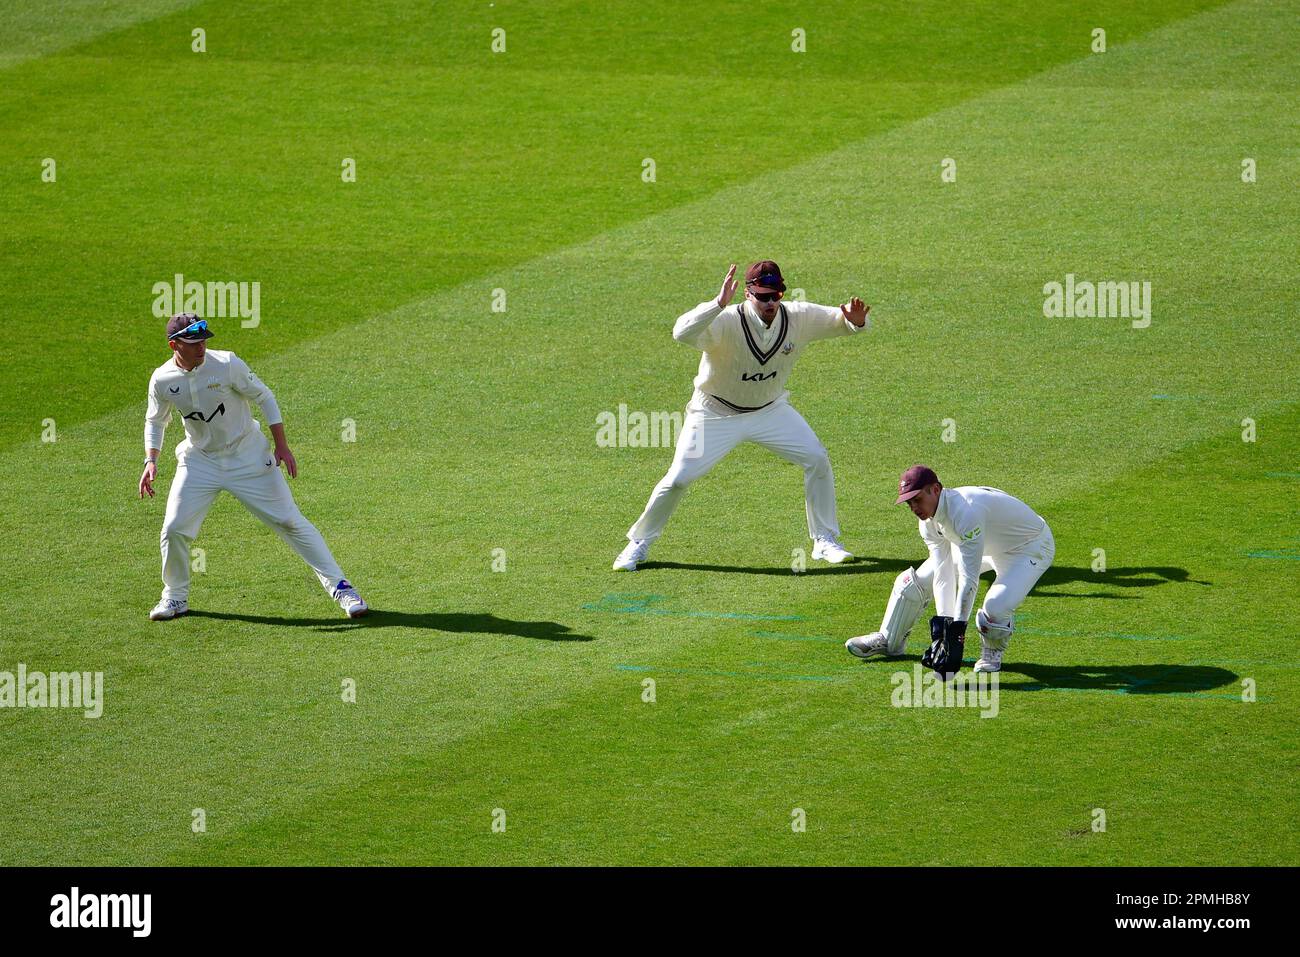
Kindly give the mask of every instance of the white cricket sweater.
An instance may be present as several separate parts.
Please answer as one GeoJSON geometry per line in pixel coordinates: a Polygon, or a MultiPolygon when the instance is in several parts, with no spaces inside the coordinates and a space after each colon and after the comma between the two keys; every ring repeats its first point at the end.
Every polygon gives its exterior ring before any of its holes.
{"type": "Polygon", "coordinates": [[[777,316],[769,328],[745,302],[721,308],[715,299],[699,305],[678,318],[673,330],[673,338],[703,351],[695,381],[696,398],[721,415],[755,411],[787,396],[785,385],[799,355],[807,345],[815,340],[853,334],[871,326],[869,318],[861,329],[845,319],[840,308],[799,301],[782,302],[777,316]]]}

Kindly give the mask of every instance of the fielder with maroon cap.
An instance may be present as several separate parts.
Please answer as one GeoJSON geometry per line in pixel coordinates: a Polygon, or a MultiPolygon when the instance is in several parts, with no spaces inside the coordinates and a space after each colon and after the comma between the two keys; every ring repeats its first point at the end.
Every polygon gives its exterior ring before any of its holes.
{"type": "Polygon", "coordinates": [[[879,632],[848,639],[846,648],[860,658],[902,655],[910,628],[933,596],[936,616],[930,620],[932,644],[923,662],[943,675],[959,670],[964,634],[974,604],[980,573],[993,569],[996,576],[976,617],[982,650],[974,669],[977,673],[1001,671],[1002,656],[1013,632],[1013,613],[1054,560],[1055,542],[1046,521],[1020,500],[999,489],[981,486],[944,488],[931,468],[918,464],[903,472],[895,505],[906,502],[919,520],[919,530],[930,556],[917,570],[909,568],[897,577],[879,632]]]}
{"type": "Polygon", "coordinates": [[[786,287],[778,265],[768,259],[751,265],[745,274],[746,298],[734,308],[729,305],[737,289],[735,263],[727,272],[719,295],[678,317],[672,333],[675,340],[703,351],[672,465],[653,492],[642,515],[626,534],[629,542],[614,562],[614,570],[635,570],[662,531],[689,484],[706,473],[740,443],[752,440],[803,469],[808,529],[814,544],[812,558],[838,564],[854,557],[840,545],[833,474],[827,452],[803,417],[789,403],[785,385],[796,360],[811,341],[853,334],[867,327],[869,308],[856,296],[846,305],[831,307],[801,301],[781,302],[786,287]]]}
{"type": "Polygon", "coordinates": [[[159,453],[173,410],[180,412],[186,436],[176,447],[177,471],[170,489],[161,536],[163,593],[149,617],[153,620],[168,620],[187,613],[190,578],[190,546],[215,498],[224,490],[231,493],[284,540],[311,567],[326,590],[350,618],[365,614],[368,607],[342,573],[319,531],[299,510],[279,466],[283,463],[290,476],[297,477],[296,460],[289,449],[279,408],[271,391],[233,351],[206,350],[206,340],[214,335],[197,315],[183,314],[171,318],[166,331],[172,356],[151,374],[145,428],[146,459],[138,494],[153,497],[159,453]],[[275,439],[274,451],[251,414],[249,400],[256,401],[275,439]]]}

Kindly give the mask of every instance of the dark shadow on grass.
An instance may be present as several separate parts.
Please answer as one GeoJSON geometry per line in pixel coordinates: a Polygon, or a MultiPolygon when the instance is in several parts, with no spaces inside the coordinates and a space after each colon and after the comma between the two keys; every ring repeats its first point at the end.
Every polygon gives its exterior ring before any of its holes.
{"type": "MultiPolygon", "coordinates": [[[[1138,596],[1109,592],[1076,593],[1045,590],[1052,586],[1077,583],[1124,588],[1140,588],[1172,583],[1212,584],[1207,581],[1192,579],[1187,569],[1169,566],[1125,566],[1108,568],[1105,572],[1095,572],[1089,567],[1053,566],[1043,575],[1032,594],[1047,597],[1080,598],[1134,599],[1138,596]]],[[[664,561],[650,561],[640,564],[641,569],[672,569],[721,573],[777,576],[850,574],[897,574],[924,561],[923,556],[913,560],[860,556],[852,563],[839,566],[814,564],[801,573],[796,573],[787,566],[776,567],[721,565],[664,561]]],[[[991,577],[993,572],[987,572],[984,577],[991,577]]]]}
{"type": "MultiPolygon", "coordinates": [[[[1048,665],[1005,661],[999,680],[999,691],[1040,691],[1063,690],[1102,691],[1135,694],[1171,694],[1204,692],[1238,682],[1239,675],[1224,668],[1202,665],[1159,664],[1103,665],[1048,665]],[[1029,681],[1016,681],[1016,676],[1028,677],[1029,681]]],[[[904,662],[920,662],[921,655],[910,654],[893,658],[862,662],[866,665],[881,664],[897,665],[904,662]]],[[[962,672],[969,679],[973,677],[974,658],[964,661],[962,672]]]]}
{"type": "Polygon", "coordinates": [[[1211,582],[1191,578],[1188,569],[1169,566],[1131,566],[1109,567],[1103,572],[1095,572],[1090,568],[1082,568],[1053,565],[1040,579],[1039,586],[1080,582],[1128,588],[1152,587],[1168,583],[1188,583],[1209,586],[1211,582]]]}
{"type": "Polygon", "coordinates": [[[554,621],[520,621],[501,618],[489,613],[429,612],[417,613],[388,610],[372,610],[365,616],[357,619],[325,618],[293,618],[192,610],[189,616],[239,621],[283,627],[314,627],[318,630],[343,631],[379,627],[397,627],[458,633],[503,634],[550,641],[593,641],[595,637],[572,632],[569,626],[554,621]]]}
{"type": "Polygon", "coordinates": [[[1004,663],[1000,691],[1030,691],[1062,689],[1115,691],[1132,694],[1159,694],[1201,692],[1235,683],[1239,676],[1225,668],[1202,665],[1160,664],[1106,665],[1075,665],[1063,666],[1022,663],[1004,663]],[[1027,683],[1005,680],[1008,674],[1023,675],[1033,680],[1027,683]]]}

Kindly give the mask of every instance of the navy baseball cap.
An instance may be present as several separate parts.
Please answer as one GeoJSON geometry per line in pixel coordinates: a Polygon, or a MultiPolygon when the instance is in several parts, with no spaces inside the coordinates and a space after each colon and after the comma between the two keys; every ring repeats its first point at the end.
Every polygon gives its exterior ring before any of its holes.
{"type": "Polygon", "coordinates": [[[214,333],[209,329],[206,321],[195,314],[183,313],[173,316],[169,321],[167,327],[167,337],[169,341],[177,340],[188,342],[197,342],[213,337],[214,333]]]}

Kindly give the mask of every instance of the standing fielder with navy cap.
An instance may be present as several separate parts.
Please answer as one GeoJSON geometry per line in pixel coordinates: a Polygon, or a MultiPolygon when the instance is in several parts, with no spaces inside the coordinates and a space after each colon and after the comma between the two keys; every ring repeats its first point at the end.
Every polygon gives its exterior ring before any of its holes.
{"type": "Polygon", "coordinates": [[[897,577],[879,632],[848,639],[845,648],[860,658],[901,656],[908,634],[932,596],[936,614],[931,623],[931,638],[958,649],[948,668],[936,668],[943,674],[960,669],[960,652],[982,571],[993,570],[996,576],[976,617],[982,650],[973,670],[977,672],[1001,671],[1003,654],[1013,632],[1014,612],[1054,560],[1055,543],[1047,522],[1022,501],[999,489],[982,486],[944,488],[932,469],[918,464],[902,473],[896,505],[906,502],[919,520],[919,531],[930,556],[917,570],[908,568],[897,577]]]}
{"type": "Polygon", "coordinates": [[[151,374],[145,428],[146,459],[138,494],[153,497],[159,453],[173,410],[180,412],[187,437],[176,448],[177,472],[170,489],[161,537],[163,592],[158,605],[149,613],[152,620],[168,620],[187,613],[190,578],[190,545],[219,492],[229,491],[285,541],[311,567],[326,590],[350,618],[366,614],[368,607],[344,576],[317,528],[302,515],[278,466],[283,463],[292,478],[297,476],[296,461],[286,442],[283,421],[273,394],[234,352],[206,350],[206,340],[214,335],[197,315],[181,314],[170,319],[167,330],[172,357],[151,374]],[[251,415],[249,400],[257,402],[275,438],[274,451],[251,415]]]}
{"type": "Polygon", "coordinates": [[[673,328],[673,339],[703,351],[672,465],[654,490],[642,515],[627,533],[628,544],[614,562],[614,570],[635,570],[664,528],[689,484],[705,474],[738,444],[751,440],[803,468],[808,529],[814,544],[812,558],[837,564],[854,558],[840,545],[834,482],[828,454],[809,425],[789,403],[785,384],[799,355],[812,341],[853,334],[868,327],[868,307],[857,296],[838,308],[799,301],[781,302],[786,285],[776,263],[766,259],[750,266],[745,277],[746,299],[734,308],[729,305],[737,289],[735,263],[728,270],[719,295],[681,315],[673,328]]]}

